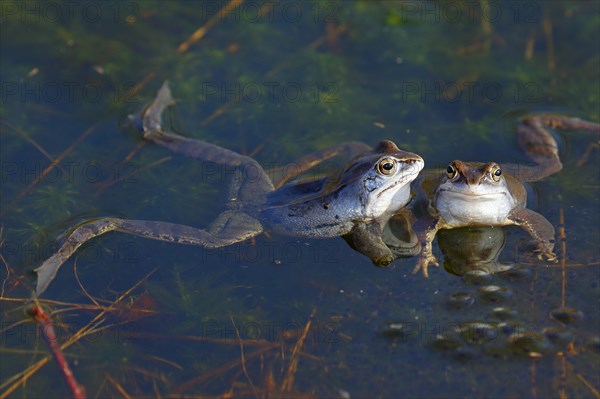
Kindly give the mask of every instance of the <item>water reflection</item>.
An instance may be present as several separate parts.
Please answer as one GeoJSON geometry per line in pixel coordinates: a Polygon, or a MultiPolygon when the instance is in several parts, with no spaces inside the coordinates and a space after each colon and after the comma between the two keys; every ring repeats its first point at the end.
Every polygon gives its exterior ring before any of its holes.
{"type": "MultiPolygon", "coordinates": [[[[528,289],[521,283],[533,280],[531,268],[513,263],[498,260],[507,242],[505,229],[498,227],[467,227],[441,230],[437,233],[438,244],[443,256],[443,265],[452,280],[456,275],[461,277],[460,283],[444,295],[440,305],[446,311],[428,322],[401,320],[390,320],[382,329],[382,335],[394,342],[418,342],[423,346],[446,354],[456,360],[465,361],[481,356],[505,357],[520,356],[536,358],[564,352],[573,341],[577,331],[571,324],[575,324],[583,318],[582,312],[576,309],[560,308],[551,311],[545,321],[533,320],[525,305],[528,289]]],[[[414,234],[410,225],[411,217],[403,216],[393,219],[386,228],[387,233],[386,242],[390,246],[395,238],[397,254],[410,255],[410,251],[401,252],[409,247],[414,234]]]]}
{"type": "Polygon", "coordinates": [[[506,243],[506,238],[504,230],[500,227],[467,227],[469,228],[446,229],[440,230],[437,235],[438,244],[444,256],[443,266],[446,271],[455,275],[461,276],[470,271],[477,270],[492,274],[510,269],[511,265],[500,263],[498,259],[506,243]]]}

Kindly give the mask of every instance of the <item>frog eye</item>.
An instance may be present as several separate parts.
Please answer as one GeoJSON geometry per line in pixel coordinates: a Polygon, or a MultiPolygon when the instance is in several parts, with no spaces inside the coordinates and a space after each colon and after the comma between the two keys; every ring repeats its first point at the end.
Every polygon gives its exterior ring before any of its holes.
{"type": "Polygon", "coordinates": [[[453,164],[449,164],[446,170],[447,176],[450,180],[451,179],[455,177],[457,173],[455,166],[453,164]]]}
{"type": "Polygon", "coordinates": [[[502,174],[502,170],[501,169],[499,166],[495,166],[490,172],[493,180],[497,182],[499,182],[502,174]]]}
{"type": "Polygon", "coordinates": [[[384,158],[379,162],[377,166],[377,170],[380,174],[388,176],[393,175],[396,170],[396,163],[394,159],[388,158],[384,158]]]}

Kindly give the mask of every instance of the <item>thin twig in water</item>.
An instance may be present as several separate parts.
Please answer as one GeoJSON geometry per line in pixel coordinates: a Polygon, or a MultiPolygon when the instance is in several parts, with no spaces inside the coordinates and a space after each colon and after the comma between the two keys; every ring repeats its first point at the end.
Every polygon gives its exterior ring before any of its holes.
{"type": "Polygon", "coordinates": [[[537,397],[537,383],[536,385],[537,369],[536,365],[537,360],[536,358],[532,358],[530,370],[531,370],[531,382],[530,391],[532,399],[537,397]]]}
{"type": "MultiPolygon", "coordinates": [[[[177,388],[174,392],[174,394],[181,395],[186,391],[194,386],[204,382],[210,379],[226,372],[230,370],[235,367],[239,366],[241,361],[239,358],[220,367],[214,369],[206,373],[196,377],[186,382],[177,388]]],[[[273,347],[269,346],[265,346],[245,356],[245,360],[247,361],[251,360],[260,356],[264,353],[273,350],[273,347]]]]}
{"type": "Polygon", "coordinates": [[[146,84],[156,76],[156,72],[149,72],[142,80],[127,91],[124,96],[120,99],[119,103],[123,103],[128,100],[133,98],[146,84]]]}
{"type": "MultiPolygon", "coordinates": [[[[239,339],[219,338],[211,338],[204,336],[180,335],[171,335],[173,334],[166,335],[144,332],[123,332],[124,336],[132,338],[149,339],[158,340],[156,339],[177,340],[196,342],[215,343],[225,345],[239,345],[239,339]]],[[[264,340],[242,340],[243,344],[247,346],[254,346],[269,347],[273,349],[279,348],[280,344],[271,342],[264,340]]]]}
{"type": "MultiPolygon", "coordinates": [[[[116,305],[129,295],[134,290],[149,278],[157,269],[154,269],[135,284],[108,306],[103,308],[100,313],[79,330],[59,347],[63,351],[86,336],[100,332],[118,325],[129,323],[129,321],[99,327],[104,321],[103,316],[114,309],[116,305]]],[[[0,384],[0,390],[5,389],[5,391],[0,395],[0,399],[4,399],[18,388],[23,385],[40,369],[52,359],[52,355],[48,355],[20,372],[8,378],[0,384]]]]}
{"type": "MultiPolygon", "coordinates": [[[[4,298],[5,287],[6,283],[10,278],[11,274],[14,273],[14,272],[5,259],[1,253],[0,255],[0,259],[3,263],[5,267],[7,274],[2,283],[2,287],[0,293],[0,298],[4,298]]],[[[0,226],[0,248],[2,248],[4,243],[3,234],[3,226],[0,226]]]]}
{"type": "MultiPolygon", "coordinates": [[[[51,162],[55,162],[53,158],[43,147],[34,140],[24,131],[18,127],[4,120],[0,120],[0,123],[13,130],[21,136],[35,148],[51,162]]],[[[67,173],[61,166],[57,166],[63,173],[67,173]]]]}
{"type": "Polygon", "coordinates": [[[577,378],[591,391],[593,395],[596,399],[600,399],[600,392],[595,388],[580,374],[576,374],[577,378]]]}
{"type": "Polygon", "coordinates": [[[148,358],[152,359],[157,361],[171,366],[181,371],[185,370],[183,369],[185,368],[181,365],[170,360],[154,355],[149,355],[148,358]]]}
{"type": "Polygon", "coordinates": [[[547,64],[548,70],[552,71],[555,70],[556,64],[555,60],[554,47],[552,20],[547,16],[543,21],[543,28],[545,36],[547,48],[547,64]]]}
{"type": "Polygon", "coordinates": [[[116,179],[113,179],[102,185],[98,188],[95,194],[96,197],[100,195],[107,189],[113,185],[130,178],[136,175],[141,172],[171,160],[172,158],[171,156],[167,156],[143,166],[126,174],[127,175],[120,176],[116,179]]]}
{"type": "Polygon", "coordinates": [[[239,331],[232,316],[230,316],[230,318],[236,332],[236,335],[239,342],[241,355],[241,363],[243,372],[247,379],[255,395],[255,397],[258,397],[258,392],[257,394],[256,388],[246,368],[246,363],[244,355],[243,343],[240,336],[239,331]]]}
{"type": "Polygon", "coordinates": [[[132,149],[124,158],[121,162],[121,164],[127,163],[128,162],[132,160],[133,158],[146,143],[147,145],[147,141],[139,141],[132,149]]]}
{"type": "Polygon", "coordinates": [[[75,148],[79,144],[92,133],[94,132],[97,127],[97,123],[86,130],[68,147],[53,161],[42,171],[42,173],[33,180],[28,187],[18,194],[17,199],[21,199],[26,195],[41,181],[56,167],[72,152],[75,148]]]}
{"type": "Polygon", "coordinates": [[[207,32],[223,20],[225,15],[226,15],[233,10],[245,0],[232,0],[221,8],[218,13],[209,19],[203,26],[199,28],[189,37],[183,42],[179,45],[177,51],[180,53],[184,53],[188,51],[191,45],[197,42],[203,38],[207,32]]]}
{"type": "Polygon", "coordinates": [[[535,39],[536,33],[534,29],[531,29],[530,33],[527,38],[525,44],[524,57],[526,61],[529,61],[533,59],[533,57],[535,46],[535,39]]]}
{"type": "Polygon", "coordinates": [[[109,374],[106,375],[106,376],[109,383],[111,383],[123,397],[127,399],[131,399],[131,397],[117,381],[113,379],[111,375],[109,374]]]}
{"type": "Polygon", "coordinates": [[[73,269],[76,281],[86,297],[92,302],[99,308],[104,308],[95,300],[97,299],[93,298],[85,288],[81,282],[77,272],[77,262],[78,258],[76,258],[74,262],[73,269]]]}
{"type": "Polygon", "coordinates": [[[292,388],[295,374],[297,370],[298,354],[303,345],[304,345],[305,339],[309,331],[314,317],[316,313],[316,309],[313,309],[309,318],[299,339],[293,349],[290,361],[285,378],[284,379],[281,388],[281,392],[290,392],[292,388]]]}
{"type": "Polygon", "coordinates": [[[566,298],[566,262],[567,254],[566,237],[565,226],[564,211],[561,205],[559,216],[559,236],[561,244],[561,260],[560,258],[562,284],[561,287],[561,306],[565,308],[566,298]]]}
{"type": "Polygon", "coordinates": [[[234,97],[234,98],[230,99],[227,103],[217,109],[208,116],[201,121],[201,126],[205,126],[222,115],[226,113],[226,111],[233,107],[237,102],[234,97]]]}
{"type": "MultiPolygon", "coordinates": [[[[566,260],[567,256],[566,237],[565,227],[564,210],[561,205],[559,212],[559,237],[561,244],[561,257],[560,261],[561,271],[561,307],[565,307],[566,303],[566,260]]],[[[561,369],[559,391],[559,396],[566,398],[566,394],[567,368],[566,356],[562,356],[560,360],[561,369]]]]}

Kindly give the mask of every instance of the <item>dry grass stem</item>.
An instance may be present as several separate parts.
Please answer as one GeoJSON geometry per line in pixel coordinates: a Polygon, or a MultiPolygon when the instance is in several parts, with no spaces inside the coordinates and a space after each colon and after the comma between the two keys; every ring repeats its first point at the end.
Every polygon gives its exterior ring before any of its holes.
{"type": "Polygon", "coordinates": [[[22,199],[25,195],[29,194],[34,187],[41,181],[56,167],[86,138],[97,129],[97,123],[87,129],[69,146],[53,161],[42,171],[42,173],[33,180],[28,187],[18,194],[17,199],[22,199]]]}
{"type": "Polygon", "coordinates": [[[559,237],[561,244],[561,256],[560,261],[561,271],[561,307],[565,307],[566,299],[566,263],[567,253],[566,236],[565,227],[564,210],[562,205],[559,212],[559,237]]]}
{"type": "MultiPolygon", "coordinates": [[[[108,306],[103,308],[93,319],[71,336],[60,346],[60,350],[63,351],[86,336],[97,333],[116,326],[129,323],[129,321],[101,326],[105,321],[103,318],[108,312],[114,310],[118,304],[152,275],[158,269],[154,269],[117,298],[117,299],[108,306]]],[[[47,355],[25,369],[3,381],[0,385],[0,390],[5,390],[0,395],[0,399],[4,399],[17,389],[22,386],[39,370],[52,359],[52,355],[47,355]]]]}
{"type": "Polygon", "coordinates": [[[576,374],[577,378],[590,390],[594,398],[599,399],[600,399],[600,392],[594,387],[580,374],[576,374]]]}
{"type": "Polygon", "coordinates": [[[107,374],[106,376],[107,380],[113,387],[117,389],[118,392],[126,399],[132,399],[132,398],[124,389],[111,375],[107,374]]]}
{"type": "Polygon", "coordinates": [[[247,379],[256,397],[258,398],[258,393],[256,392],[256,388],[246,368],[246,363],[244,353],[243,343],[240,336],[239,331],[232,316],[229,316],[236,332],[236,337],[239,342],[241,357],[240,359],[243,372],[247,379]]]}
{"type": "Polygon", "coordinates": [[[230,0],[227,4],[220,9],[219,12],[212,17],[201,27],[197,29],[194,33],[178,46],[177,51],[180,53],[184,53],[188,51],[191,45],[199,41],[205,36],[207,32],[217,25],[224,17],[224,16],[232,11],[245,0],[230,0]]]}
{"type": "Polygon", "coordinates": [[[553,27],[552,20],[547,17],[543,19],[543,27],[547,48],[547,66],[549,71],[554,71],[556,67],[554,47],[553,32],[552,33],[553,27]]]}
{"type": "Polygon", "coordinates": [[[120,182],[128,179],[144,171],[154,167],[171,160],[172,158],[171,156],[167,156],[162,158],[158,160],[145,165],[122,176],[116,179],[112,179],[98,188],[94,196],[100,196],[105,190],[114,185],[120,182]]]}
{"type": "Polygon", "coordinates": [[[290,392],[292,388],[295,374],[297,370],[298,358],[298,354],[303,345],[304,345],[305,339],[309,331],[314,317],[317,311],[314,308],[306,324],[300,337],[293,349],[289,365],[288,366],[286,375],[282,383],[281,390],[283,392],[290,392]]]}

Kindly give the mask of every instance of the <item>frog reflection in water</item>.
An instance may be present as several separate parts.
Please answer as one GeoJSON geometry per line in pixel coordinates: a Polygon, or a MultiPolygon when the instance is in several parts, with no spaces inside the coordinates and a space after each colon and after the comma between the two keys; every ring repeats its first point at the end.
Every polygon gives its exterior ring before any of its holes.
{"type": "Polygon", "coordinates": [[[526,208],[526,190],[522,182],[531,182],[540,180],[562,169],[556,142],[546,127],[600,132],[600,125],[579,119],[555,115],[540,115],[527,117],[517,127],[519,145],[536,164],[531,165],[505,164],[455,161],[449,164],[445,170],[430,174],[424,178],[422,186],[428,201],[428,214],[419,221],[418,235],[422,246],[422,251],[414,271],[421,270],[427,278],[429,264],[439,265],[432,251],[432,242],[438,230],[470,226],[496,226],[517,225],[527,231],[535,242],[538,259],[557,260],[554,251],[554,227],[544,216],[526,208]]]}
{"type": "Polygon", "coordinates": [[[236,166],[236,173],[229,191],[227,207],[206,230],[164,222],[103,218],[85,221],[68,232],[61,247],[36,270],[38,277],[36,294],[40,295],[54,278],[59,268],[82,244],[95,237],[110,231],[118,231],[155,240],[213,248],[223,247],[255,237],[265,230],[287,235],[320,238],[343,236],[353,247],[371,259],[376,265],[386,266],[394,260],[395,256],[382,239],[382,230],[388,219],[410,201],[410,184],[424,167],[424,161],[418,155],[400,150],[392,141],[382,141],[373,149],[363,143],[350,143],[334,147],[303,158],[293,166],[298,174],[308,170],[320,162],[338,154],[355,155],[341,174],[306,182],[291,183],[275,188],[295,176],[287,176],[274,183],[254,159],[206,142],[187,138],[165,131],[162,125],[161,115],[164,109],[173,104],[168,85],[165,81],[153,103],[144,111],[140,125],[145,139],[152,141],[180,154],[229,167],[236,166]]]}
{"type": "Polygon", "coordinates": [[[477,226],[479,227],[464,227],[453,229],[443,229],[437,232],[438,245],[444,256],[443,265],[445,270],[450,273],[456,275],[461,276],[467,272],[475,270],[491,274],[507,270],[512,266],[508,263],[500,262],[499,258],[506,244],[506,235],[503,229],[499,227],[477,226]]]}

